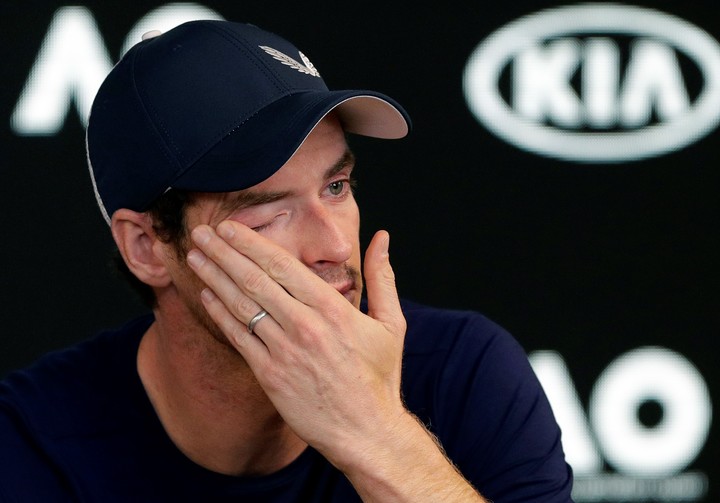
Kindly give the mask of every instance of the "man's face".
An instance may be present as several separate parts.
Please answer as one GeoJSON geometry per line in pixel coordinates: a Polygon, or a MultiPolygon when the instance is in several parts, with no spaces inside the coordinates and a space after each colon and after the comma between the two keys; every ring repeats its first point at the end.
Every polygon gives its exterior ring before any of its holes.
{"type": "MultiPolygon", "coordinates": [[[[227,193],[200,193],[186,211],[186,222],[189,230],[200,224],[208,224],[214,227],[223,220],[232,219],[244,224],[286,249],[310,269],[339,291],[355,306],[359,307],[363,283],[360,274],[359,211],[352,192],[350,182],[354,161],[345,141],[344,133],[337,119],[330,115],[318,125],[291,159],[271,177],[250,189],[227,193]]],[[[183,254],[173,279],[178,292],[198,320],[217,337],[219,333],[199,302],[199,293],[204,286],[185,264],[183,254]]]]}

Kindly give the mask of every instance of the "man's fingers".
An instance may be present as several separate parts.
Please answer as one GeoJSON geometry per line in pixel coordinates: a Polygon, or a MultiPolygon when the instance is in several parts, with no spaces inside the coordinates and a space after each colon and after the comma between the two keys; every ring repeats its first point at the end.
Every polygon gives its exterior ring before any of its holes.
{"type": "MultiPolygon", "coordinates": [[[[224,221],[217,226],[218,235],[240,253],[252,260],[266,274],[273,284],[278,284],[295,299],[310,307],[321,307],[327,304],[328,300],[327,295],[335,290],[328,287],[327,283],[309,269],[285,249],[259,235],[247,227],[235,221],[224,221]]],[[[262,305],[276,301],[275,291],[264,288],[262,276],[256,276],[249,284],[247,277],[243,280],[250,295],[262,305]]]]}
{"type": "Polygon", "coordinates": [[[209,260],[207,256],[198,249],[192,249],[187,256],[187,261],[190,266],[204,283],[210,287],[215,294],[223,300],[225,304],[233,313],[237,317],[241,320],[248,320],[262,308],[259,304],[241,292],[232,278],[227,275],[213,260],[209,260]]]}
{"type": "Polygon", "coordinates": [[[375,319],[392,327],[394,333],[404,335],[406,324],[401,308],[395,281],[395,276],[389,261],[389,234],[385,231],[378,231],[371,241],[366,252],[364,263],[364,271],[368,300],[368,314],[375,319]]]}
{"type": "MultiPolygon", "coordinates": [[[[218,296],[240,321],[247,322],[262,308],[267,311],[279,326],[291,331],[302,320],[307,318],[314,307],[324,308],[330,305],[332,295],[340,296],[336,291],[286,251],[245,226],[236,222],[227,221],[219,225],[217,232],[207,225],[201,225],[193,230],[191,236],[200,251],[208,257],[207,262],[213,264],[199,268],[193,267],[196,273],[218,296]],[[249,302],[253,306],[251,312],[248,307],[249,302]]],[[[265,344],[273,351],[281,342],[278,331],[263,334],[265,344]]]]}
{"type": "Polygon", "coordinates": [[[222,299],[231,311],[243,321],[247,321],[262,308],[267,311],[282,325],[288,322],[284,315],[294,310],[291,296],[250,258],[235,249],[233,245],[222,238],[209,226],[201,225],[192,231],[191,236],[196,245],[210,260],[202,268],[193,267],[198,276],[222,299]],[[243,298],[253,303],[252,309],[245,307],[243,298]],[[223,275],[228,277],[227,283],[223,280],[223,275]]]}
{"type": "MultiPolygon", "coordinates": [[[[222,301],[209,288],[205,288],[201,294],[201,299],[207,312],[230,342],[244,358],[252,369],[266,361],[269,357],[269,352],[267,347],[259,337],[249,333],[245,324],[239,320],[234,314],[230,312],[222,301]]],[[[272,320],[264,320],[270,324],[272,320]]]]}

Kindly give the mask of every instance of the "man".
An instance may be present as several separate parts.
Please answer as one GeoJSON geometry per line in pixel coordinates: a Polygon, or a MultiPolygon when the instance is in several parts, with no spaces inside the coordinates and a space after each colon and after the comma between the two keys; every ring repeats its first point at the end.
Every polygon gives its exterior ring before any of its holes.
{"type": "Polygon", "coordinates": [[[391,139],[403,137],[410,127],[406,113],[390,98],[368,91],[328,91],[311,61],[285,40],[250,25],[204,21],[187,23],[162,35],[153,33],[132,49],[112,71],[95,98],[87,133],[88,160],[100,208],[107,219],[126,269],[145,290],[153,314],[40,361],[31,369],[11,375],[0,388],[0,495],[3,501],[453,501],[570,501],[571,476],[550,407],[518,344],[500,328],[478,314],[440,311],[399,301],[388,256],[389,235],[380,230],[370,242],[363,264],[367,302],[361,300],[363,290],[358,209],[351,189],[354,158],[345,140],[346,132],[391,139]]]}

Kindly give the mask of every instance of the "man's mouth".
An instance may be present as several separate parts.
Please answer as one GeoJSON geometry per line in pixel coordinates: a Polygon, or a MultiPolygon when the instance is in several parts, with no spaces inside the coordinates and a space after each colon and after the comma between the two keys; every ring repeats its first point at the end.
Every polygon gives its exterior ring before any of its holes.
{"type": "Polygon", "coordinates": [[[354,304],[356,299],[359,281],[359,273],[353,267],[346,266],[342,269],[320,275],[324,280],[341,294],[350,302],[354,304]]]}
{"type": "Polygon", "coordinates": [[[333,285],[336,290],[352,303],[355,297],[356,284],[354,280],[351,280],[339,285],[333,285]]]}

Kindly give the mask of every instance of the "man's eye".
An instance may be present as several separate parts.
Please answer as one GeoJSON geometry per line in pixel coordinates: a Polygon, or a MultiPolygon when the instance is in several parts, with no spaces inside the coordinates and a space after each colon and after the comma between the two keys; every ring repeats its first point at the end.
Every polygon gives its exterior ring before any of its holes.
{"type": "Polygon", "coordinates": [[[270,222],[259,226],[253,227],[251,229],[256,232],[260,232],[268,227],[272,223],[270,222]]]}
{"type": "Polygon", "coordinates": [[[252,227],[250,228],[253,230],[257,232],[261,232],[269,227],[274,223],[275,219],[276,218],[273,218],[262,224],[252,227]]]}
{"type": "Polygon", "coordinates": [[[340,195],[344,192],[346,182],[342,180],[340,181],[336,181],[329,184],[328,188],[330,193],[335,196],[340,195]]]}
{"type": "Polygon", "coordinates": [[[348,194],[356,188],[356,181],[353,179],[341,179],[330,183],[328,186],[328,190],[331,195],[336,197],[348,194]]]}

